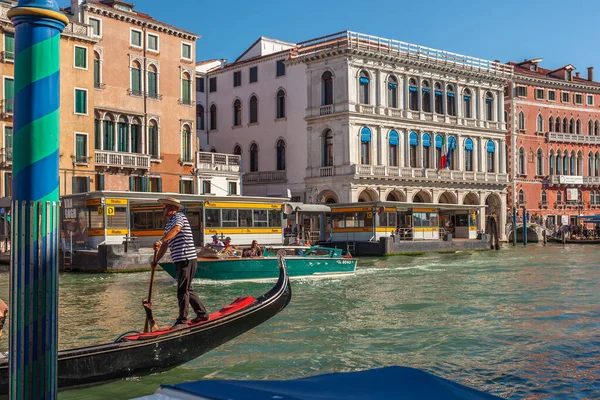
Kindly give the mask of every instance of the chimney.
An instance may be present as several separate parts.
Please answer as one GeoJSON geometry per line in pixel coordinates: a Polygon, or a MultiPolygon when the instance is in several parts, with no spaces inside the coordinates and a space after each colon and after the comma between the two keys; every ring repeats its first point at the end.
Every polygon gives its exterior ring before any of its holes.
{"type": "Polygon", "coordinates": [[[588,74],[588,81],[593,81],[594,76],[593,75],[594,67],[589,67],[587,68],[588,74]]]}
{"type": "Polygon", "coordinates": [[[224,68],[227,64],[227,60],[228,59],[224,58],[220,60],[221,66],[221,68],[224,68]]]}
{"type": "Polygon", "coordinates": [[[575,77],[579,78],[580,76],[580,72],[576,72],[575,75],[575,77]]]}
{"type": "Polygon", "coordinates": [[[74,21],[80,23],[82,23],[82,11],[81,7],[84,1],[85,0],[71,0],[70,3],[70,10],[74,17],[74,21]]]}

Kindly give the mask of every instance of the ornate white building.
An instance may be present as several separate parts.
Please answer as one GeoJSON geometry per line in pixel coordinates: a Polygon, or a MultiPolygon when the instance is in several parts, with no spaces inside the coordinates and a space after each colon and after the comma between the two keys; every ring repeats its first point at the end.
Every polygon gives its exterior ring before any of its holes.
{"type": "Polygon", "coordinates": [[[262,38],[233,63],[206,71],[207,90],[211,80],[217,89],[206,93],[205,123],[212,124],[213,117],[218,124],[200,135],[202,148],[207,149],[207,139],[218,152],[237,152],[242,154],[244,194],[259,195],[285,195],[287,188],[297,200],[331,202],[392,201],[435,204],[439,203],[466,204],[498,214],[501,222],[505,220],[508,177],[507,172],[503,89],[514,73],[512,66],[396,41],[352,32],[343,32],[294,45],[262,38]],[[450,155],[449,168],[439,168],[442,155],[450,155]]]}

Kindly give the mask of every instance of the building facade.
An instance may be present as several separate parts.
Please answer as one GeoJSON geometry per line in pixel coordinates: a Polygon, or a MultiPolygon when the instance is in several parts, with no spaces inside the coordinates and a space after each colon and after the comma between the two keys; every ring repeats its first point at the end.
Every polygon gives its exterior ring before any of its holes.
{"type": "MultiPolygon", "coordinates": [[[[503,87],[512,77],[512,66],[352,32],[344,32],[301,43],[293,44],[261,38],[233,63],[210,70],[206,74],[208,88],[205,119],[210,126],[207,135],[217,151],[232,151],[242,154],[244,194],[285,195],[286,187],[297,200],[342,203],[365,201],[391,201],[435,204],[443,203],[472,205],[477,209],[495,213],[504,221],[508,180],[506,156],[503,87]],[[448,168],[441,168],[442,156],[449,156],[448,168]],[[214,91],[210,90],[210,80],[215,82],[214,91]]],[[[480,217],[479,226],[483,227],[484,219],[480,217]]]]}
{"type": "Polygon", "coordinates": [[[517,63],[510,63],[515,69],[514,81],[506,87],[505,105],[508,127],[507,140],[510,144],[510,172],[512,181],[509,207],[526,208],[530,215],[540,216],[536,219],[551,226],[576,223],[578,215],[597,215],[600,205],[600,83],[594,81],[592,67],[588,68],[587,77],[581,77],[572,64],[553,70],[540,67],[541,59],[532,59],[517,63]]]}
{"type": "MultiPolygon", "coordinates": [[[[61,60],[61,103],[60,118],[61,124],[60,147],[60,195],[68,194],[79,185],[81,177],[91,177],[94,173],[94,160],[86,157],[90,154],[89,141],[94,128],[94,121],[89,109],[94,101],[93,71],[90,57],[98,39],[92,36],[91,27],[75,22],[70,22],[62,33],[60,42],[61,60]],[[80,103],[76,104],[76,99],[81,99],[80,103]]],[[[0,59],[2,104],[0,114],[0,197],[10,197],[12,185],[13,128],[14,70],[15,49],[14,40],[14,28],[7,16],[8,9],[17,4],[16,0],[0,4],[0,29],[2,33],[0,59]]]]}
{"type": "MultiPolygon", "coordinates": [[[[76,156],[78,165],[83,165],[89,172],[79,174],[74,178],[78,183],[72,192],[83,192],[91,190],[106,190],[185,193],[196,193],[195,172],[195,93],[194,89],[196,42],[199,36],[164,23],[134,9],[132,4],[114,0],[72,0],[69,8],[64,10],[72,21],[89,27],[92,37],[98,41],[87,53],[87,68],[91,78],[90,87],[86,92],[87,107],[74,110],[77,117],[91,118],[91,125],[85,132],[88,138],[85,152],[76,156]]],[[[83,95],[75,93],[75,102],[83,101],[83,95]]],[[[62,131],[72,129],[63,123],[62,131]]]]}

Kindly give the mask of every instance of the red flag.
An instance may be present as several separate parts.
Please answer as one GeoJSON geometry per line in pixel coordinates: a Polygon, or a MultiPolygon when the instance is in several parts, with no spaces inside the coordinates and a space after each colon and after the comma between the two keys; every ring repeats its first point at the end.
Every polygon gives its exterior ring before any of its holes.
{"type": "Polygon", "coordinates": [[[439,169],[445,169],[446,165],[446,155],[444,154],[443,153],[440,161],[439,169]]]}

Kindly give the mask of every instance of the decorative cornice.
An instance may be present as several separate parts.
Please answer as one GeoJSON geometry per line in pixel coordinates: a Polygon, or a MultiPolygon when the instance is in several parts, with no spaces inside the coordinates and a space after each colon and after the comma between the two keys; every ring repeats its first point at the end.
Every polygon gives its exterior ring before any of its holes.
{"type": "Polygon", "coordinates": [[[281,56],[287,56],[284,61],[289,62],[288,55],[291,49],[259,57],[255,59],[241,61],[226,66],[222,68],[215,69],[207,71],[205,74],[208,77],[212,77],[224,73],[232,71],[238,71],[246,67],[251,66],[258,65],[264,62],[269,61],[275,61],[283,58],[281,56]]]}
{"type": "Polygon", "coordinates": [[[594,85],[588,85],[571,81],[561,81],[546,79],[539,77],[535,77],[527,75],[515,74],[514,76],[514,80],[516,84],[522,83],[527,84],[534,83],[538,85],[543,86],[547,88],[554,88],[558,87],[575,91],[580,90],[586,90],[593,93],[600,94],[600,86],[594,85]]]}
{"type": "Polygon", "coordinates": [[[86,11],[107,17],[123,21],[140,26],[146,26],[159,32],[179,37],[186,40],[197,41],[201,36],[174,27],[158,21],[138,17],[132,12],[127,12],[101,5],[97,5],[92,3],[85,3],[84,8],[86,11]]]}

